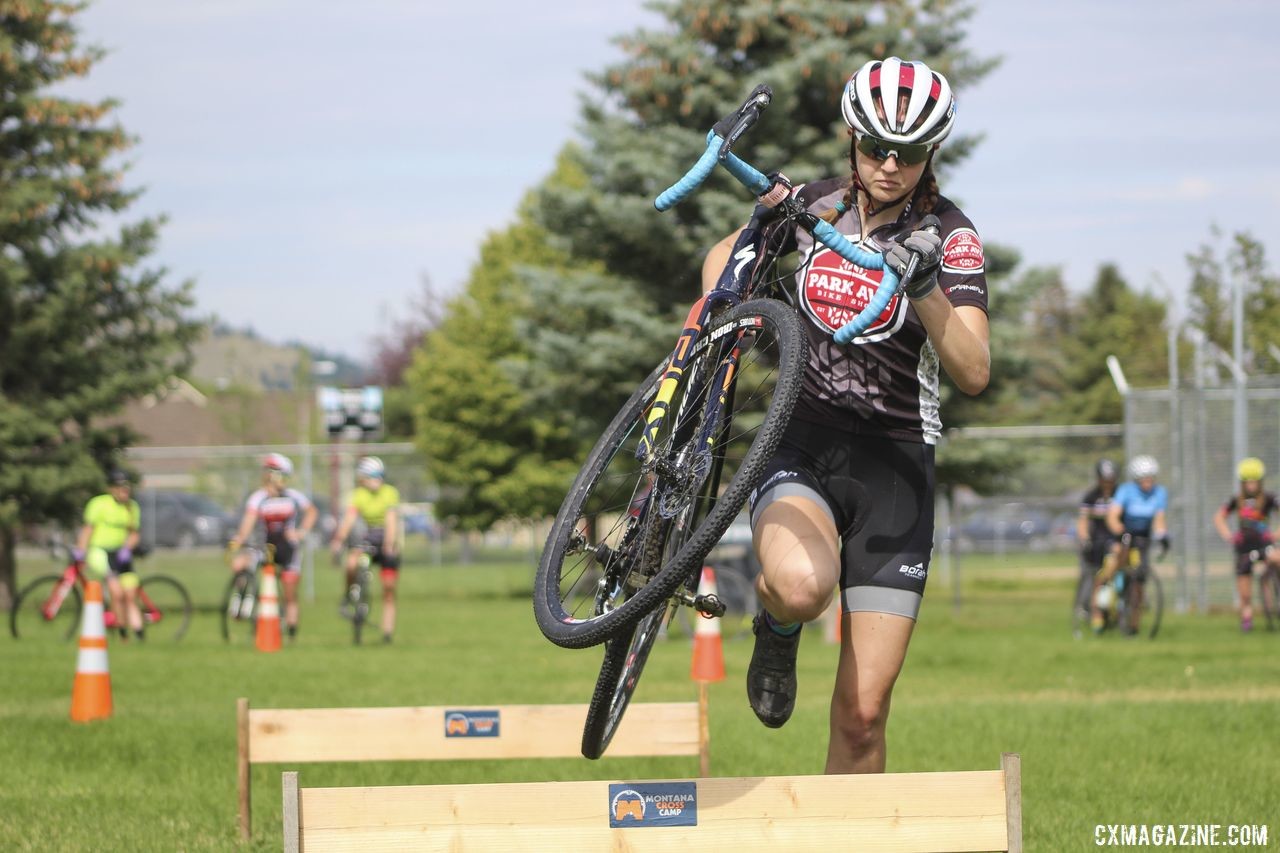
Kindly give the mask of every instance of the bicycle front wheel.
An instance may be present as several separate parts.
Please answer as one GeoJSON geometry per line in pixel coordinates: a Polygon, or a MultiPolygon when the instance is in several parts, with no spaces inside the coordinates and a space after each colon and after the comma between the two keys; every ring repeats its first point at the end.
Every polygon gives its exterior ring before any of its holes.
{"type": "Polygon", "coordinates": [[[256,574],[246,569],[242,569],[234,574],[223,597],[221,611],[221,631],[224,642],[253,644],[256,634],[256,622],[258,607],[256,574]]]}
{"type": "Polygon", "coordinates": [[[63,575],[47,575],[35,579],[22,589],[15,598],[10,615],[10,629],[12,637],[30,641],[65,642],[74,637],[77,632],[82,605],[79,589],[73,584],[65,589],[62,585],[63,575]]]}
{"type": "Polygon", "coordinates": [[[534,608],[539,628],[553,643],[570,648],[587,647],[621,633],[659,606],[687,581],[742,507],[786,429],[802,380],[807,339],[796,313],[783,303],[768,299],[747,301],[710,322],[695,342],[681,375],[667,383],[664,365],[658,367],[624,405],[595,446],[560,509],[545,546],[535,580],[534,608]],[[643,435],[651,417],[665,413],[646,451],[640,451],[643,435]]]}
{"type": "Polygon", "coordinates": [[[137,598],[147,638],[168,641],[178,641],[184,637],[189,627],[193,610],[189,594],[181,583],[168,576],[154,575],[142,580],[137,598]]]}
{"type": "Polygon", "coordinates": [[[1273,570],[1266,570],[1260,578],[1260,592],[1268,631],[1273,631],[1280,628],[1280,573],[1273,570]]]}
{"type": "MultiPolygon", "coordinates": [[[[1145,581],[1142,585],[1142,595],[1141,604],[1138,609],[1138,627],[1140,632],[1145,631],[1150,639],[1154,639],[1160,629],[1164,604],[1163,590],[1161,580],[1153,569],[1149,569],[1145,581]]],[[[1130,584],[1126,598],[1129,610],[1132,610],[1133,600],[1138,585],[1130,584]]]]}
{"type": "Polygon", "coordinates": [[[665,618],[668,608],[661,607],[652,611],[636,623],[630,633],[620,634],[606,643],[605,655],[586,717],[581,748],[582,754],[589,759],[598,759],[607,748],[620,723],[638,683],[642,671],[665,618]]]}

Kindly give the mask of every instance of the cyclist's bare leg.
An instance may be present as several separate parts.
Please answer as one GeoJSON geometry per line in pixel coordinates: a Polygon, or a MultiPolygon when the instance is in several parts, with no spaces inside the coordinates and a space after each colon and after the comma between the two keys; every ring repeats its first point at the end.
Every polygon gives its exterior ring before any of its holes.
{"type": "Polygon", "coordinates": [[[282,573],[282,581],[285,603],[285,623],[287,627],[296,627],[299,620],[298,589],[301,572],[288,571],[282,573]]]}
{"type": "Polygon", "coordinates": [[[381,628],[384,636],[389,636],[394,633],[396,618],[396,593],[398,581],[398,572],[387,570],[383,570],[381,574],[382,588],[382,599],[381,628]]]}
{"type": "Polygon", "coordinates": [[[1128,561],[1128,547],[1116,542],[1112,547],[1110,551],[1104,560],[1102,569],[1095,577],[1090,599],[1091,620],[1096,627],[1104,617],[1097,603],[1098,591],[1102,585],[1110,580],[1119,566],[1128,561]]]}
{"type": "Polygon", "coordinates": [[[828,607],[840,577],[840,544],[834,522],[824,508],[812,500],[799,496],[786,496],[770,502],[761,512],[753,532],[754,547],[763,568],[756,581],[756,590],[763,608],[779,623],[804,622],[819,618],[828,607]]]}
{"type": "Polygon", "coordinates": [[[122,631],[131,624],[128,620],[128,611],[126,607],[124,590],[119,578],[116,574],[107,574],[106,583],[110,599],[110,606],[115,618],[116,628],[122,631]]]}
{"type": "MultiPolygon", "coordinates": [[[[1252,586],[1253,582],[1252,573],[1245,575],[1236,575],[1236,581],[1237,591],[1240,602],[1240,618],[1243,623],[1252,620],[1253,615],[1252,600],[1252,586]]],[[[1263,595],[1266,596],[1266,590],[1264,585],[1263,595]]]]}
{"type": "Polygon", "coordinates": [[[138,587],[134,585],[126,586],[122,583],[124,606],[128,627],[136,633],[141,633],[143,626],[143,622],[138,599],[138,587]]]}
{"type": "Polygon", "coordinates": [[[901,669],[915,621],[901,615],[872,612],[842,613],[842,642],[830,713],[830,736],[825,773],[876,773],[885,771],[885,733],[893,686],[901,669]]]}
{"type": "Polygon", "coordinates": [[[345,585],[348,589],[355,581],[361,553],[359,549],[350,549],[347,554],[345,565],[345,585]]]}

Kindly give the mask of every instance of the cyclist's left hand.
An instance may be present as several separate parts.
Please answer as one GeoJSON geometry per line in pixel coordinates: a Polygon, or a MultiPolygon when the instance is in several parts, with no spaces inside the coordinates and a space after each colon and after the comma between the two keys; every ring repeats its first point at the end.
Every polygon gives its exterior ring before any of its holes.
{"type": "Polygon", "coordinates": [[[1170,549],[1170,538],[1167,532],[1158,536],[1157,540],[1159,547],[1159,551],[1157,555],[1157,560],[1162,560],[1166,556],[1170,549]]]}
{"type": "Polygon", "coordinates": [[[908,298],[923,298],[938,286],[938,273],[940,268],[942,239],[940,235],[926,228],[930,227],[937,228],[939,223],[936,217],[930,215],[923,220],[919,229],[915,230],[901,243],[895,243],[885,254],[886,261],[900,276],[905,275],[913,253],[920,256],[915,272],[911,280],[904,282],[904,289],[908,298]]]}
{"type": "Polygon", "coordinates": [[[289,529],[285,531],[285,538],[292,544],[298,544],[301,538],[300,532],[296,529],[289,529]]]}
{"type": "Polygon", "coordinates": [[[133,553],[131,549],[127,546],[122,546],[117,550],[116,555],[118,562],[123,563],[128,563],[132,561],[133,553]]]}

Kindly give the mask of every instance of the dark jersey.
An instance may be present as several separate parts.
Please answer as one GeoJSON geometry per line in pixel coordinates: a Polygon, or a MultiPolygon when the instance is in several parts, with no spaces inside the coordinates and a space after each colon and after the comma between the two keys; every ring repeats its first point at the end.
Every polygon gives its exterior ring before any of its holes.
{"type": "MultiPolygon", "coordinates": [[[[884,274],[851,264],[798,228],[783,245],[783,252],[798,250],[802,260],[796,274],[798,303],[809,337],[808,363],[794,417],[851,432],[936,445],[942,426],[939,414],[939,358],[907,297],[899,292],[863,335],[846,346],[837,345],[831,335],[866,306],[884,274]]],[[[943,257],[939,278],[940,288],[955,306],[970,305],[986,311],[988,298],[982,244],[970,220],[952,202],[940,197],[934,213],[940,219],[943,257]]],[[[904,239],[921,221],[909,206],[895,223],[883,226],[863,237],[857,211],[847,211],[833,224],[839,232],[865,249],[883,252],[891,239],[904,239]]],[[[829,179],[798,187],[795,195],[813,214],[823,214],[842,200],[848,186],[847,179],[829,179]]]]}
{"type": "Polygon", "coordinates": [[[1090,539],[1094,541],[1104,540],[1111,535],[1106,525],[1106,516],[1112,501],[1112,496],[1104,493],[1100,487],[1094,486],[1082,497],[1081,510],[1088,516],[1088,530],[1090,539]]]}
{"type": "Polygon", "coordinates": [[[1223,509],[1228,515],[1235,513],[1238,517],[1238,529],[1245,539],[1259,539],[1269,534],[1269,517],[1280,507],[1274,494],[1269,492],[1262,492],[1252,497],[1233,496],[1224,504],[1223,509]]]}

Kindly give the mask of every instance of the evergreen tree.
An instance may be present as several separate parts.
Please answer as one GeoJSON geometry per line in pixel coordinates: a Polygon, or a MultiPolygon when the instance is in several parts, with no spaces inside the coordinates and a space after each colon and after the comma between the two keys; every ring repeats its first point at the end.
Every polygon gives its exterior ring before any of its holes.
{"type": "Polygon", "coordinates": [[[1236,232],[1227,242],[1219,229],[1215,226],[1211,232],[1212,239],[1186,258],[1193,274],[1190,286],[1190,316],[1214,344],[1230,354],[1233,346],[1232,289],[1237,281],[1244,289],[1246,369],[1250,371],[1280,372],[1280,278],[1268,268],[1264,246],[1247,232],[1236,232]]]}
{"type": "Polygon", "coordinates": [[[23,0],[0,3],[0,187],[0,373],[0,607],[6,607],[14,584],[14,546],[20,525],[51,521],[71,523],[87,499],[102,488],[104,471],[133,438],[124,428],[105,426],[100,419],[117,411],[126,400],[153,392],[189,363],[189,348],[200,327],[187,317],[192,304],[189,285],[167,290],[164,270],[139,266],[154,249],[159,222],[150,218],[111,229],[108,223],[123,215],[139,193],[123,188],[121,168],[110,162],[132,142],[121,127],[109,123],[116,101],[84,102],[52,93],[64,80],[87,75],[102,51],[79,46],[73,20],[82,4],[23,0]]]}

